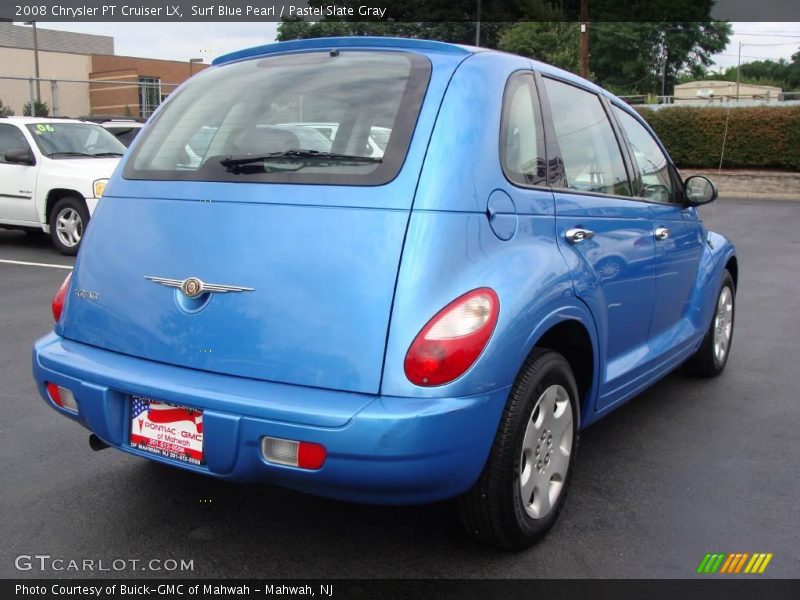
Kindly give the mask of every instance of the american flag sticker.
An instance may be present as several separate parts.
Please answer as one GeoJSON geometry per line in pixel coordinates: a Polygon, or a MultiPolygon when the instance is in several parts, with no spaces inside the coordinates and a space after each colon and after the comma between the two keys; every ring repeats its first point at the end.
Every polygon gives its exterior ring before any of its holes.
{"type": "Polygon", "coordinates": [[[132,447],[172,459],[199,465],[203,464],[203,412],[197,410],[165,403],[141,396],[131,395],[131,430],[130,443],[132,447]]]}

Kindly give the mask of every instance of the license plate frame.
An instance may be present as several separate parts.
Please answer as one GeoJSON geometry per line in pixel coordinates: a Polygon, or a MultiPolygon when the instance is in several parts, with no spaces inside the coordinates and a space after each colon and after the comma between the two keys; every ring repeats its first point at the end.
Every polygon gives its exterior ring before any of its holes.
{"type": "Polygon", "coordinates": [[[203,410],[170,403],[141,395],[132,394],[128,396],[129,418],[129,432],[128,441],[130,446],[146,453],[182,463],[200,466],[205,465],[205,454],[203,430],[203,410]]]}

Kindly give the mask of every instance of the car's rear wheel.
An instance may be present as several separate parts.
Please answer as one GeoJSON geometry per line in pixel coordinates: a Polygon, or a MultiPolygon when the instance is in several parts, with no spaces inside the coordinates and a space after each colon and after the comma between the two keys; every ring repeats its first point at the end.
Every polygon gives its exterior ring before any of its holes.
{"type": "Polygon", "coordinates": [[[86,226],[89,220],[88,211],[82,199],[72,196],[67,196],[60,199],[53,208],[50,219],[50,234],[54,245],[62,254],[74,256],[77,252],[86,226]]]}
{"type": "Polygon", "coordinates": [[[730,272],[726,270],[719,290],[714,314],[709,328],[699,349],[685,364],[686,369],[689,373],[701,377],[713,377],[719,375],[724,369],[727,363],[733,338],[735,307],[735,285],[730,272]]]}
{"type": "Polygon", "coordinates": [[[571,477],[571,472],[577,448],[578,397],[575,379],[568,363],[560,354],[544,349],[536,349],[523,368],[510,393],[487,463],[474,487],[459,499],[459,512],[467,532],[478,540],[509,549],[521,549],[529,546],[546,533],[554,524],[563,504],[571,477]]]}

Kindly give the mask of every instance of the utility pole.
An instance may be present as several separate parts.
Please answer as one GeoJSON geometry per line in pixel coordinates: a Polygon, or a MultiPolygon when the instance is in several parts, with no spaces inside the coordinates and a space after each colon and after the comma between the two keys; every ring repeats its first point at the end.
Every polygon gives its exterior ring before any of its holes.
{"type": "Polygon", "coordinates": [[[581,22],[580,29],[580,43],[581,65],[581,77],[588,78],[588,64],[589,60],[588,51],[589,47],[588,34],[588,0],[581,0],[580,11],[580,18],[581,22]]]}
{"type": "Polygon", "coordinates": [[[194,64],[204,63],[203,62],[203,58],[190,58],[188,62],[189,62],[189,77],[193,76],[194,70],[194,64]]]}
{"type": "Polygon", "coordinates": [[[475,43],[475,47],[480,47],[481,21],[481,0],[477,0],[476,22],[475,43]]]}
{"type": "Polygon", "coordinates": [[[736,92],[736,98],[737,104],[739,100],[740,88],[740,75],[741,57],[742,43],[740,40],[739,44],[738,55],[737,69],[736,92]]]}
{"type": "MultiPolygon", "coordinates": [[[[36,95],[35,100],[37,104],[41,102],[40,85],[40,74],[39,59],[38,42],[36,22],[34,21],[29,21],[24,24],[32,25],[33,31],[34,56],[35,66],[36,88],[36,95]]],[[[36,108],[35,105],[31,107],[32,116],[36,116],[36,108]]]]}
{"type": "Polygon", "coordinates": [[[668,55],[666,43],[666,34],[663,43],[663,57],[662,80],[662,86],[661,90],[662,102],[666,103],[665,99],[666,95],[666,77],[667,69],[668,55]]]}

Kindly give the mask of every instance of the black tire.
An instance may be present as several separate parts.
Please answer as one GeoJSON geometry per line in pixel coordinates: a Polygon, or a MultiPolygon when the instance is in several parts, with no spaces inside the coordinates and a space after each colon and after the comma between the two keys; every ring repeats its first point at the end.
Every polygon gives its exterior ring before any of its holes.
{"type": "Polygon", "coordinates": [[[509,395],[489,457],[482,473],[473,488],[459,498],[458,503],[461,520],[468,534],[475,539],[504,549],[519,550],[530,546],[545,534],[555,523],[568,491],[578,444],[578,395],[576,382],[569,364],[559,353],[537,347],[525,363],[509,395]],[[553,385],[563,386],[569,396],[569,404],[572,410],[572,440],[566,472],[559,494],[547,513],[540,518],[532,518],[526,511],[520,489],[520,477],[523,467],[522,463],[523,441],[528,424],[533,418],[537,402],[544,392],[553,385]]]}
{"type": "Polygon", "coordinates": [[[735,321],[735,299],[736,289],[732,275],[726,270],[716,297],[714,313],[707,331],[700,348],[685,363],[685,370],[693,376],[708,378],[718,376],[724,369],[729,358],[733,337],[735,321]],[[730,323],[731,327],[729,339],[724,355],[721,360],[715,351],[715,332],[720,305],[720,299],[726,287],[729,291],[731,302],[731,318],[730,323]]]}
{"type": "Polygon", "coordinates": [[[89,213],[87,208],[83,199],[75,196],[66,196],[57,201],[50,215],[50,236],[53,244],[59,252],[65,255],[76,255],[79,249],[80,243],[89,221],[89,213]],[[69,244],[62,240],[57,228],[58,221],[64,213],[68,213],[68,211],[72,211],[78,215],[80,222],[79,241],[73,245],[69,244]]]}

